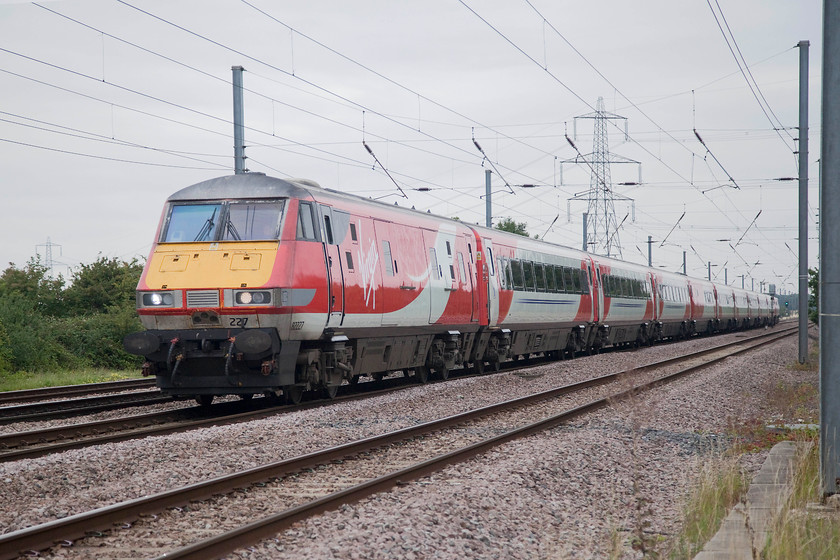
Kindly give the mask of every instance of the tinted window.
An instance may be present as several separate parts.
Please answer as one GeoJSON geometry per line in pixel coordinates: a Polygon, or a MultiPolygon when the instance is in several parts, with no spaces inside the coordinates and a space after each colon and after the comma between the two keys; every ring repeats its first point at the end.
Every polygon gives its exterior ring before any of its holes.
{"type": "Polygon", "coordinates": [[[533,262],[527,261],[523,263],[525,283],[525,288],[530,291],[534,291],[535,287],[535,280],[534,267],[533,262]]]}
{"type": "Polygon", "coordinates": [[[510,265],[514,289],[524,289],[524,279],[522,269],[522,263],[518,260],[511,260],[510,265]]]}
{"type": "Polygon", "coordinates": [[[564,271],[563,267],[559,266],[554,266],[554,274],[556,282],[556,288],[558,292],[566,292],[567,290],[566,285],[565,287],[564,271]]]}
{"type": "Polygon", "coordinates": [[[545,265],[545,288],[547,292],[556,292],[556,285],[554,271],[554,267],[551,265],[545,265]]]}
{"type": "Polygon", "coordinates": [[[544,274],[544,265],[536,263],[534,265],[535,283],[537,291],[545,291],[546,288],[544,274]]]}

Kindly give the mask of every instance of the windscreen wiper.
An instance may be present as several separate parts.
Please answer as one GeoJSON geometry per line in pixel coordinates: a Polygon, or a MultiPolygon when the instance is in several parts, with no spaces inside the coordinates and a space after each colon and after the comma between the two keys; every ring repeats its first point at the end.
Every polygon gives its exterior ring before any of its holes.
{"type": "Polygon", "coordinates": [[[201,229],[198,233],[193,241],[203,241],[207,239],[212,231],[215,225],[213,220],[214,220],[218,208],[214,208],[212,215],[207,219],[201,229]]]}

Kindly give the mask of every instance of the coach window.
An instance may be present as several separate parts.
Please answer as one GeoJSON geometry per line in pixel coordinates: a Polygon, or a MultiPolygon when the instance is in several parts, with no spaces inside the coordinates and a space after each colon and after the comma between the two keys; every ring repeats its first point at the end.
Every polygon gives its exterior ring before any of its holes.
{"type": "Polygon", "coordinates": [[[565,292],[570,293],[574,293],[574,280],[573,278],[574,274],[574,270],[569,267],[562,267],[561,269],[563,273],[564,278],[565,292]]]}
{"type": "Polygon", "coordinates": [[[458,258],[459,266],[461,277],[461,281],[465,283],[467,282],[467,277],[464,257],[462,252],[458,252],[458,258]]]}
{"type": "Polygon", "coordinates": [[[544,273],[544,264],[534,263],[535,286],[537,291],[542,292],[546,291],[546,285],[544,273]]]}
{"type": "Polygon", "coordinates": [[[357,240],[356,226],[355,224],[351,223],[349,227],[350,228],[351,240],[354,242],[358,241],[357,240]]]}
{"type": "Polygon", "coordinates": [[[346,253],[346,257],[347,269],[352,272],[354,269],[353,261],[352,257],[351,252],[347,251],[346,253]]]}
{"type": "Polygon", "coordinates": [[[302,240],[317,240],[315,230],[311,204],[306,202],[301,202],[299,209],[297,227],[297,239],[302,240]]]}
{"type": "Polygon", "coordinates": [[[523,266],[525,285],[525,289],[529,291],[535,291],[534,270],[534,266],[532,262],[528,261],[523,261],[523,266]]]}
{"type": "Polygon", "coordinates": [[[587,282],[586,271],[582,269],[576,271],[577,273],[573,274],[573,278],[575,293],[588,293],[588,288],[584,288],[584,286],[587,282]]]}
{"type": "Polygon", "coordinates": [[[522,269],[522,263],[518,259],[510,260],[510,264],[514,289],[523,290],[525,285],[522,269]]]}
{"type": "Polygon", "coordinates": [[[503,259],[498,257],[496,264],[497,268],[500,272],[499,277],[499,282],[502,289],[507,289],[507,285],[506,278],[504,271],[503,259]]]}
{"type": "Polygon", "coordinates": [[[549,265],[545,265],[545,291],[551,293],[556,292],[556,285],[553,265],[547,264],[549,265]]]}
{"type": "Polygon", "coordinates": [[[495,271],[494,269],[495,263],[493,255],[492,249],[488,247],[487,252],[488,261],[489,263],[490,275],[493,276],[495,275],[495,271]]]}
{"type": "Polygon", "coordinates": [[[555,288],[558,293],[562,293],[566,292],[563,271],[563,267],[555,265],[553,268],[553,273],[555,280],[555,288]]]}

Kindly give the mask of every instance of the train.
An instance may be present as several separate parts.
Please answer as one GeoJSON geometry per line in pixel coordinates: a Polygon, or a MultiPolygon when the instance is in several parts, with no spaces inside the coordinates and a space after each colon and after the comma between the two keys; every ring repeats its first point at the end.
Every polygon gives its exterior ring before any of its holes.
{"type": "Polygon", "coordinates": [[[447,379],[451,370],[470,367],[479,373],[498,370],[503,362],[535,354],[557,360],[609,347],[650,345],[658,341],[772,325],[779,320],[778,302],[772,296],[600,256],[579,250],[324,188],[311,180],[273,178],[260,173],[245,173],[206,180],[175,192],[166,201],[154,241],[136,290],[137,310],[144,330],[127,336],[122,343],[127,352],[144,357],[143,375],[154,375],[162,393],[210,404],[215,396],[266,394],[298,403],[308,391],[334,398],[340,385],[401,371],[424,384],[432,377],[447,379]]]}

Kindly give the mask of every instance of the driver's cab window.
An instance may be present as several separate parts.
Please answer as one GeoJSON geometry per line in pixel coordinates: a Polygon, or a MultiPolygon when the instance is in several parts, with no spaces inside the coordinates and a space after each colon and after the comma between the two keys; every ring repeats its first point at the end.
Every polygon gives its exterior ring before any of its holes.
{"type": "Polygon", "coordinates": [[[307,202],[300,202],[298,215],[296,236],[298,240],[317,240],[312,205],[307,202]]]}

